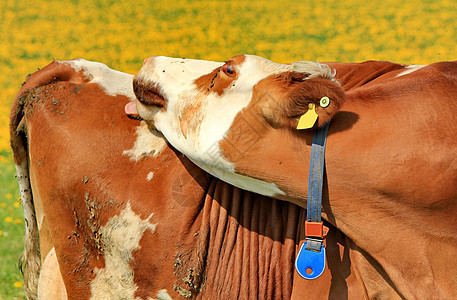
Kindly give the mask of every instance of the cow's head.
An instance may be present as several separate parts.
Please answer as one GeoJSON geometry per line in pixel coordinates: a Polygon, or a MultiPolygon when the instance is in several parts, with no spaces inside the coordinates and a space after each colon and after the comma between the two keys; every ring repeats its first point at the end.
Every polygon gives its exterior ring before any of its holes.
{"type": "Polygon", "coordinates": [[[279,64],[260,57],[248,55],[238,55],[224,63],[162,57],[152,57],[146,60],[142,68],[134,77],[134,90],[138,99],[137,106],[140,116],[163,133],[170,143],[200,166],[214,175],[242,188],[270,196],[281,198],[287,198],[296,192],[287,190],[287,185],[281,184],[288,180],[286,174],[297,171],[293,161],[296,157],[297,151],[308,151],[306,144],[312,134],[312,129],[323,125],[331,119],[341,107],[345,97],[343,89],[333,78],[333,71],[326,65],[314,62],[300,62],[289,64],[279,64]],[[300,118],[305,115],[305,130],[297,130],[300,118]]]}

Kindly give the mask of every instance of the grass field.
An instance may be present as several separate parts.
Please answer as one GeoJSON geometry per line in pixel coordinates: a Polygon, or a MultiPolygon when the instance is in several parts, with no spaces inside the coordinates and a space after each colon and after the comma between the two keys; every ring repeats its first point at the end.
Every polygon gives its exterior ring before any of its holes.
{"type": "Polygon", "coordinates": [[[457,28],[455,21],[457,6],[454,0],[428,0],[338,1],[334,0],[312,1],[225,1],[144,0],[128,1],[104,0],[58,0],[36,1],[0,1],[0,88],[2,97],[0,105],[0,299],[24,298],[20,274],[17,269],[17,259],[22,249],[23,222],[21,206],[8,141],[8,124],[10,105],[25,76],[55,59],[64,60],[80,57],[102,62],[113,68],[133,74],[139,69],[144,58],[153,55],[162,55],[225,61],[235,54],[246,53],[260,55],[279,62],[306,60],[357,62],[371,59],[420,64],[455,59],[457,28]]]}

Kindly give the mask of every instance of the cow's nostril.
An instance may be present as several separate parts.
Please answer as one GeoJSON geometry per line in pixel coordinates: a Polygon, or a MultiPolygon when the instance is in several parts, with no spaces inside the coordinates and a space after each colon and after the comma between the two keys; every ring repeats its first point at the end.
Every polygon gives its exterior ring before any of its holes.
{"type": "Polygon", "coordinates": [[[162,95],[159,87],[155,84],[150,82],[146,82],[138,78],[134,78],[133,83],[133,89],[136,96],[140,103],[144,104],[142,105],[161,107],[166,107],[166,101],[162,95]]]}

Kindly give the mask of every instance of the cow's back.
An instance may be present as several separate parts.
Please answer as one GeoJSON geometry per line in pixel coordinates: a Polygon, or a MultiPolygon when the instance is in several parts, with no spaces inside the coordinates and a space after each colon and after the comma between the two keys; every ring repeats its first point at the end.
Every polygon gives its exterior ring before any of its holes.
{"type": "MultiPolygon", "coordinates": [[[[171,190],[162,188],[172,186],[170,181],[179,175],[184,180],[193,180],[189,173],[180,163],[177,169],[178,158],[171,149],[167,148],[162,138],[137,121],[130,120],[122,114],[124,105],[131,100],[124,94],[111,94],[107,88],[97,82],[110,74],[98,74],[98,79],[91,76],[66,63],[55,62],[33,76],[25,85],[17,100],[13,115],[22,117],[12,118],[18,125],[19,132],[12,133],[17,165],[28,162],[34,204],[40,236],[41,255],[43,262],[49,252],[55,251],[67,291],[71,291],[70,298],[84,298],[88,295],[108,296],[119,290],[126,290],[119,296],[128,298],[141,293],[141,287],[149,286],[149,291],[158,291],[166,287],[173,289],[169,279],[173,274],[173,257],[167,257],[166,251],[152,251],[141,248],[140,243],[160,244],[162,248],[173,247],[173,242],[167,237],[172,235],[174,222],[160,231],[155,230],[157,223],[170,221],[165,219],[153,218],[152,213],[162,217],[169,208],[159,202],[149,203],[152,194],[170,200],[171,190]],[[148,273],[155,268],[161,268],[160,276],[144,276],[139,279],[148,282],[137,282],[136,274],[148,273]],[[28,151],[24,157],[19,142],[27,143],[28,151]],[[136,260],[142,263],[131,265],[135,255],[149,258],[136,260]],[[146,145],[140,144],[147,138],[146,145]],[[160,159],[153,158],[160,154],[160,159]],[[148,251],[147,256],[141,251],[148,251]],[[168,263],[169,268],[162,267],[168,263]]],[[[125,74],[125,80],[131,80],[131,76],[125,74]]]]}

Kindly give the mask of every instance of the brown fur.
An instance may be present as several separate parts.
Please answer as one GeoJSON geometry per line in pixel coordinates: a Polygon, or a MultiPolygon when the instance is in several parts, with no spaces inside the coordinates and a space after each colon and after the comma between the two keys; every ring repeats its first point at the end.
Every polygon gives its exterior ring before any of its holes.
{"type": "MultiPolygon", "coordinates": [[[[38,88],[26,82],[27,90],[41,93],[40,100],[18,108],[17,99],[12,114],[15,125],[22,118],[29,135],[23,138],[24,144],[16,144],[15,155],[22,153],[30,159],[29,169],[35,196],[39,193],[50,234],[40,236],[41,244],[54,246],[69,299],[87,299],[91,297],[91,286],[97,270],[105,267],[104,252],[106,248],[100,232],[113,216],[117,216],[125,209],[128,201],[134,213],[156,225],[154,232],[146,231],[140,241],[140,247],[132,253],[131,267],[137,289],[134,296],[142,298],[156,298],[159,291],[165,289],[173,299],[185,295],[194,298],[214,299],[219,298],[314,298],[344,297],[357,298],[365,296],[363,277],[367,270],[377,274],[376,265],[359,255],[362,251],[335,228],[331,229],[328,239],[328,266],[322,277],[314,281],[303,280],[294,272],[293,263],[298,247],[303,240],[303,223],[305,211],[296,205],[264,197],[237,189],[211,177],[198,168],[182,155],[167,147],[158,156],[146,155],[137,162],[122,154],[134,144],[139,121],[127,119],[122,109],[129,100],[123,96],[109,96],[95,83],[75,84],[71,81],[53,81],[38,88]],[[151,181],[145,181],[151,171],[155,173],[151,181]],[[359,271],[351,262],[357,257],[359,271]]],[[[378,282],[386,289],[391,290],[389,281],[377,276],[378,282]]],[[[38,72],[30,78],[30,82],[38,81],[42,73],[38,72]]],[[[30,92],[22,90],[18,94],[30,96],[30,92]]],[[[17,131],[13,128],[13,141],[17,131]]],[[[47,70],[52,73],[53,64],[47,70]]]]}
{"type": "Polygon", "coordinates": [[[32,75],[28,76],[16,98],[11,109],[10,126],[10,143],[12,148],[17,169],[17,173],[21,191],[21,198],[23,199],[24,213],[26,221],[26,231],[24,239],[24,250],[20,258],[19,267],[24,277],[24,287],[26,295],[29,299],[35,299],[37,293],[38,275],[42,262],[40,258],[41,255],[45,256],[47,252],[40,251],[40,243],[38,239],[38,229],[33,198],[31,191],[29,175],[27,171],[29,164],[27,154],[28,142],[26,137],[28,133],[25,123],[25,115],[33,113],[33,106],[39,103],[41,95],[40,87],[60,81],[68,81],[77,84],[85,83],[89,80],[80,72],[76,72],[67,65],[54,61],[49,65],[32,75]]]}
{"type": "MultiPolygon", "coordinates": [[[[448,270],[457,269],[455,257],[457,253],[457,191],[455,184],[457,177],[456,124],[453,120],[457,112],[457,89],[455,83],[457,76],[457,61],[432,64],[403,76],[396,77],[407,69],[402,65],[386,62],[367,62],[359,64],[329,64],[336,72],[336,78],[345,90],[346,99],[339,111],[333,116],[327,140],[323,210],[325,218],[354,240],[376,263],[377,274],[389,280],[397,296],[407,298],[435,298],[450,299],[457,298],[456,290],[457,276],[448,270]]],[[[234,164],[236,173],[273,183],[287,195],[280,198],[306,207],[312,132],[293,130],[271,113],[288,109],[283,103],[267,106],[267,110],[259,103],[252,101],[235,119],[234,124],[244,119],[256,130],[246,131],[241,136],[234,125],[219,144],[224,157],[234,164]],[[267,112],[276,124],[274,128],[260,117],[259,111],[267,112]],[[246,140],[255,140],[242,153],[236,152],[246,140]]],[[[389,298],[393,296],[379,287],[371,271],[362,276],[369,297],[389,298]]],[[[256,99],[260,99],[271,86],[260,82],[256,87],[256,99]]],[[[280,84],[273,87],[275,93],[282,95],[289,88],[280,84]]],[[[275,100],[287,97],[270,97],[275,100]]]]}

